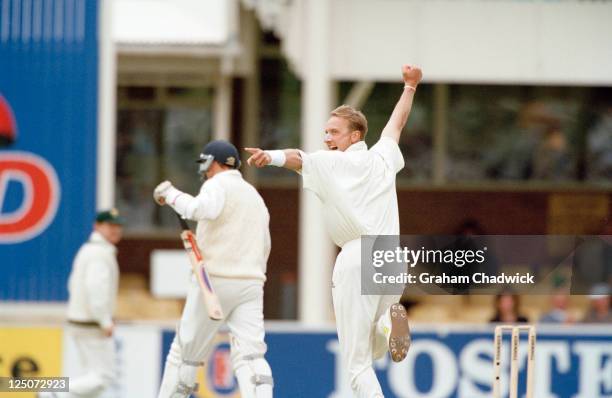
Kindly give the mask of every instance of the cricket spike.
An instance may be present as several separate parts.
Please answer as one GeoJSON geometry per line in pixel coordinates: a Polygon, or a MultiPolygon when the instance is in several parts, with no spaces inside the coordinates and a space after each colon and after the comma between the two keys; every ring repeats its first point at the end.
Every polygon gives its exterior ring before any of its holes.
{"type": "Polygon", "coordinates": [[[190,229],[185,219],[182,218],[180,214],[176,213],[178,219],[181,226],[182,230],[188,230],[190,229]]]}

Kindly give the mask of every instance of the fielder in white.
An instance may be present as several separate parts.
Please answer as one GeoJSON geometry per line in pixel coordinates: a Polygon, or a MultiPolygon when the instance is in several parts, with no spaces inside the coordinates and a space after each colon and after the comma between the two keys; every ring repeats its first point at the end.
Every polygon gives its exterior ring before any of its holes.
{"type": "Polygon", "coordinates": [[[238,151],[232,144],[224,141],[213,141],[205,146],[199,160],[199,172],[207,178],[196,197],[179,191],[167,180],[158,185],[153,196],[159,205],[168,204],[184,218],[198,221],[196,235],[213,286],[219,298],[225,317],[222,321],[211,320],[207,315],[199,285],[193,275],[180,323],[167,358],[159,398],[185,398],[196,390],[196,371],[209,353],[214,338],[220,326],[226,322],[231,334],[231,357],[242,398],[272,398],[273,381],[270,367],[264,357],[267,348],[264,339],[263,306],[263,287],[266,277],[266,265],[270,250],[269,214],[264,202],[256,189],[244,180],[238,170],[240,163],[238,151]]]}
{"type": "Polygon", "coordinates": [[[364,139],[367,132],[367,120],[361,112],[344,105],[331,112],[331,116],[326,125],[324,141],[329,150],[307,154],[297,149],[264,151],[258,148],[245,148],[251,155],[247,163],[260,168],[269,165],[283,167],[299,172],[302,176],[304,188],[314,192],[322,202],[327,228],[335,244],[342,248],[336,260],[332,278],[332,295],[341,354],[344,363],[348,368],[352,390],[358,398],[382,398],[383,394],[372,366],[373,359],[381,357],[389,349],[393,361],[402,361],[407,354],[410,339],[407,315],[404,307],[398,303],[399,296],[375,296],[361,295],[361,267],[360,235],[398,235],[400,231],[397,198],[395,184],[396,174],[404,167],[404,160],[398,146],[399,138],[408,118],[417,86],[423,76],[419,68],[405,65],[402,69],[404,84],[403,92],[379,140],[372,148],[368,149],[364,139]]]}
{"type": "Polygon", "coordinates": [[[89,398],[100,397],[117,377],[115,347],[114,341],[112,337],[114,329],[113,315],[115,311],[119,277],[119,270],[116,257],[116,244],[121,240],[123,220],[116,209],[102,211],[97,214],[93,230],[87,242],[82,245],[74,260],[68,284],[69,295],[68,310],[68,332],[76,347],[81,363],[82,374],[77,377],[71,377],[69,384],[70,393],[40,393],[38,397],[78,397],[89,398]]]}

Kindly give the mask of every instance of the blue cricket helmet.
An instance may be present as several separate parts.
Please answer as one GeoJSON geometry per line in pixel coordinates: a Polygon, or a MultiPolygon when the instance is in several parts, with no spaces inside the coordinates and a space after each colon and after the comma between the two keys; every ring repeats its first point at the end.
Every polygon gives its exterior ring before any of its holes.
{"type": "Polygon", "coordinates": [[[239,153],[236,147],[228,141],[222,140],[214,140],[205,145],[196,162],[200,164],[199,171],[201,173],[205,173],[210,167],[213,161],[216,161],[220,163],[231,167],[235,169],[239,168],[241,164],[239,153]]]}

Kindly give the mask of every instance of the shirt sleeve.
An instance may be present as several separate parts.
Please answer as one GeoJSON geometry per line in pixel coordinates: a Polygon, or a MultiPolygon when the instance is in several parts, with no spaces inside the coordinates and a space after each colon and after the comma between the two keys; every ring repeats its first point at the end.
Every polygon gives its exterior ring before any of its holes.
{"type": "Polygon", "coordinates": [[[264,252],[265,262],[267,263],[269,259],[269,257],[271,250],[271,236],[268,228],[265,234],[264,239],[264,252]]]}
{"type": "Polygon", "coordinates": [[[299,151],[302,159],[302,166],[301,173],[303,181],[303,188],[314,192],[322,200],[326,198],[327,186],[330,182],[330,180],[335,163],[335,160],[331,153],[326,151],[319,151],[309,154],[299,151]]]}
{"type": "Polygon", "coordinates": [[[377,153],[381,155],[386,164],[394,173],[398,173],[405,165],[404,159],[402,154],[397,143],[392,138],[388,137],[382,136],[379,140],[370,150],[377,153]]]}
{"type": "Polygon", "coordinates": [[[219,216],[225,204],[225,190],[221,184],[213,179],[206,182],[202,187],[199,194],[195,197],[187,194],[182,194],[177,198],[174,206],[175,210],[185,218],[197,221],[206,219],[213,220],[219,216]]]}
{"type": "Polygon", "coordinates": [[[86,277],[85,283],[87,288],[89,309],[95,321],[103,328],[107,328],[113,325],[111,304],[112,300],[111,277],[111,272],[109,266],[102,260],[98,260],[87,264],[86,277]]]}

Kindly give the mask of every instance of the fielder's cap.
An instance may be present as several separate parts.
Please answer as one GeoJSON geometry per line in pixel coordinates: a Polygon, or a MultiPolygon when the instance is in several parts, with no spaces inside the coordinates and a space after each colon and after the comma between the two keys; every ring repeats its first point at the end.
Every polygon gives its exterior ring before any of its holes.
{"type": "Polygon", "coordinates": [[[235,169],[239,168],[241,164],[239,153],[236,147],[229,142],[222,140],[214,140],[205,145],[196,163],[204,163],[212,155],[213,160],[231,167],[235,169]]]}
{"type": "Polygon", "coordinates": [[[608,297],[610,293],[610,290],[608,285],[604,283],[598,283],[591,288],[589,296],[589,299],[593,300],[597,300],[599,299],[608,297]]]}
{"type": "Polygon", "coordinates": [[[95,220],[99,223],[103,223],[104,222],[112,224],[123,225],[125,221],[123,217],[120,216],[119,211],[115,208],[112,209],[101,211],[97,213],[95,220]]]}

